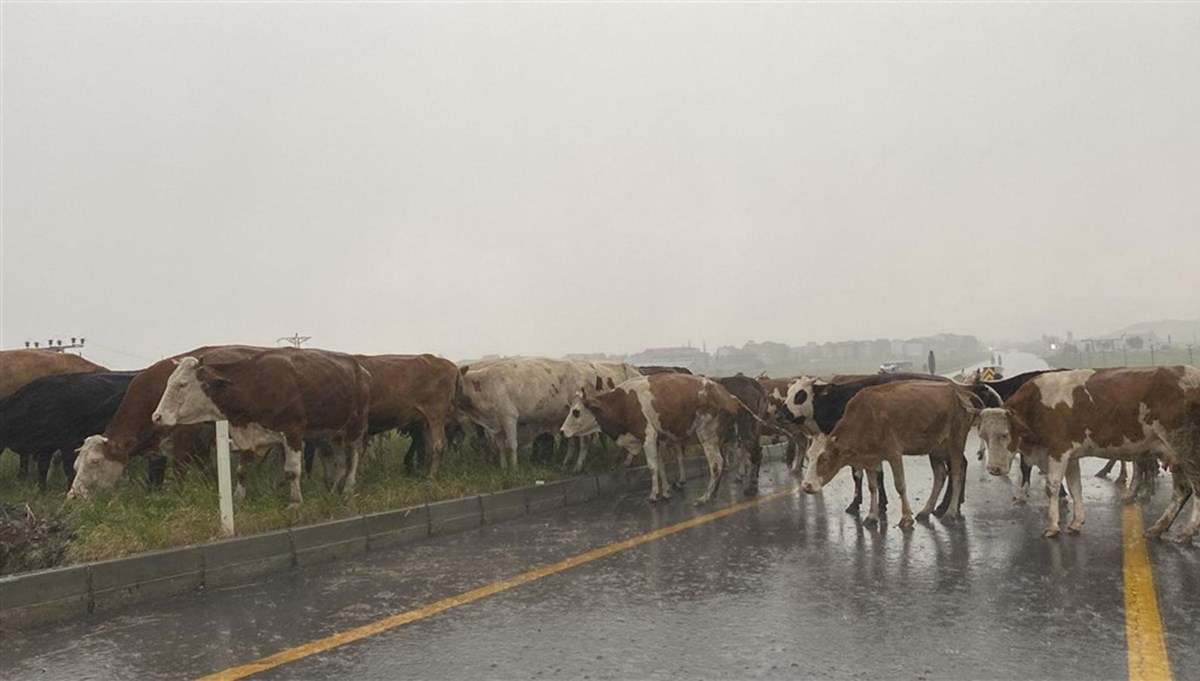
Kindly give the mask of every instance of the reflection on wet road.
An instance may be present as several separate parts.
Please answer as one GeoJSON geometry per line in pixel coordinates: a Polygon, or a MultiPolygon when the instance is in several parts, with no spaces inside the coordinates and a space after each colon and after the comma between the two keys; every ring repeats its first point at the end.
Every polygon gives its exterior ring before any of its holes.
{"type": "MultiPolygon", "coordinates": [[[[7,678],[176,678],[217,672],[295,648],[295,659],[267,669],[254,678],[680,678],[1126,678],[1131,674],[1127,646],[1121,505],[1111,481],[1084,477],[1089,514],[1083,535],[1042,539],[1046,499],[1038,494],[1026,508],[1011,505],[1013,485],[1002,479],[984,479],[972,461],[963,521],[920,523],[909,533],[897,529],[898,513],[880,528],[865,528],[843,511],[851,492],[845,472],[818,497],[788,493],[672,533],[550,572],[340,646],[319,650],[311,642],[420,608],[742,502],[731,488],[703,510],[678,502],[650,507],[639,494],[577,507],[277,577],[266,582],[133,607],[116,615],[0,638],[0,676],[7,678]]],[[[1195,637],[1200,601],[1200,548],[1150,541],[1148,548],[1171,668],[1180,679],[1200,666],[1195,637]]],[[[912,501],[920,504],[931,485],[927,466],[912,460],[906,467],[912,501]]],[[[794,487],[780,464],[764,467],[763,494],[794,487]]],[[[1157,516],[1170,494],[1165,476],[1146,516],[1157,516]]],[[[1083,471],[1093,473],[1102,462],[1088,460],[1083,471]]]]}

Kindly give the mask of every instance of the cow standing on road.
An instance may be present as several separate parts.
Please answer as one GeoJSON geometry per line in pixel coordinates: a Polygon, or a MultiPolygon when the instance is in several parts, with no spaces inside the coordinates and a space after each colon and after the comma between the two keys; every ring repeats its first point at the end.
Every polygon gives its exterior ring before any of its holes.
{"type": "MultiPolygon", "coordinates": [[[[844,467],[872,470],[884,461],[890,465],[896,491],[902,502],[901,528],[911,527],[914,522],[906,491],[903,463],[903,456],[923,455],[929,457],[934,476],[934,487],[924,507],[917,515],[917,519],[925,519],[932,512],[949,467],[951,474],[951,499],[945,516],[956,517],[964,474],[962,453],[976,412],[974,395],[961,387],[950,383],[906,381],[863,388],[848,404],[844,414],[828,436],[817,438],[810,449],[810,458],[802,486],[803,492],[816,494],[844,467]]],[[[872,505],[864,523],[878,520],[875,488],[876,482],[871,479],[872,505]]]]}
{"type": "MultiPolygon", "coordinates": [[[[894,373],[861,376],[851,375],[835,376],[829,382],[807,376],[795,380],[789,385],[783,407],[778,412],[778,419],[794,423],[806,429],[813,439],[805,455],[807,466],[811,466],[819,450],[813,451],[817,439],[832,432],[844,414],[849,402],[861,391],[870,387],[904,381],[919,381],[952,384],[949,379],[913,373],[894,373]]],[[[855,491],[853,499],[845,512],[854,514],[858,513],[862,502],[862,486],[863,470],[852,469],[855,491]]],[[[871,489],[879,491],[878,507],[887,507],[887,496],[883,486],[883,468],[878,467],[872,469],[876,482],[871,489]]],[[[945,513],[949,498],[948,494],[946,499],[936,512],[939,516],[945,513]]]]}
{"type": "Polygon", "coordinates": [[[603,432],[632,454],[644,450],[651,473],[651,502],[670,498],[670,488],[666,483],[665,465],[658,453],[660,445],[668,443],[683,447],[688,441],[695,440],[702,446],[709,465],[710,476],[706,492],[696,503],[708,502],[716,492],[724,469],[723,446],[734,438],[738,412],[745,408],[721,385],[706,378],[674,373],[662,373],[632,379],[618,385],[612,390],[598,394],[580,390],[571,403],[570,411],[560,427],[563,435],[570,437],[603,432]]]}
{"type": "MultiPolygon", "coordinates": [[[[1058,489],[1065,476],[1071,495],[1072,515],[1067,532],[1079,532],[1085,521],[1078,459],[1089,456],[1132,460],[1149,453],[1160,458],[1173,475],[1173,495],[1169,506],[1147,533],[1158,537],[1170,526],[1189,496],[1200,496],[1200,369],[1188,366],[1063,371],[1038,376],[1019,389],[1001,408],[982,410],[980,431],[988,444],[987,472],[1002,476],[1008,471],[1014,454],[1047,457],[1049,491],[1058,489]]],[[[1192,517],[1178,538],[1188,542],[1200,529],[1200,503],[1193,505],[1192,517]]],[[[1060,531],[1058,503],[1050,503],[1045,537],[1056,537],[1060,531]]]]}
{"type": "MultiPolygon", "coordinates": [[[[305,437],[322,441],[333,447],[337,469],[329,482],[332,488],[350,492],[355,487],[357,467],[367,429],[371,394],[371,375],[350,355],[325,351],[281,348],[260,351],[242,359],[224,362],[188,357],[180,359],[151,418],[156,425],[168,426],[229,420],[232,424],[231,437],[237,450],[259,452],[276,443],[284,444],[284,475],[290,484],[290,500],[293,507],[302,503],[300,480],[305,437]]],[[[244,496],[243,476],[246,456],[239,465],[238,497],[244,496]]]]}

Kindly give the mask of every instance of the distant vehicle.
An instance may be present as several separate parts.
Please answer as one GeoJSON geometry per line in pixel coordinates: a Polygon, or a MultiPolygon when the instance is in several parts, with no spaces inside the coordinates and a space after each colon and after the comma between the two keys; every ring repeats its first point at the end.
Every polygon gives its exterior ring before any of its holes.
{"type": "Polygon", "coordinates": [[[912,361],[898,361],[896,362],[888,362],[880,365],[880,373],[903,373],[912,372],[914,368],[912,361]]]}

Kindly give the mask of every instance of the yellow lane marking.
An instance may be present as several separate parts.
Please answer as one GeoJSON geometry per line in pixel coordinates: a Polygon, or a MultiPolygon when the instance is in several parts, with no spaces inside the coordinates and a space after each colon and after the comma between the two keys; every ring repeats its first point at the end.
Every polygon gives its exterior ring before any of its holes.
{"type": "Polygon", "coordinates": [[[741,503],[619,542],[598,548],[431,604],[288,649],[245,665],[234,667],[203,677],[201,681],[240,679],[392,629],[397,628],[451,609],[608,556],[722,518],[776,499],[795,494],[794,488],[766,495],[751,501],[741,503]]]}
{"type": "Polygon", "coordinates": [[[1125,507],[1123,511],[1123,556],[1124,592],[1129,675],[1130,681],[1153,681],[1168,680],[1172,678],[1158,605],[1153,575],[1146,549],[1142,512],[1135,503],[1125,507]]]}

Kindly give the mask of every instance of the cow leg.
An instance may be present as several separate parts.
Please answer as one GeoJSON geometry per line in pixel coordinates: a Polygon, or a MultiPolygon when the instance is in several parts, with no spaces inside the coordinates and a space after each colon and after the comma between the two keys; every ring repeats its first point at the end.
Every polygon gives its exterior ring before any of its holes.
{"type": "Polygon", "coordinates": [[[893,475],[893,481],[897,494],[900,498],[902,506],[902,516],[898,527],[905,529],[911,528],[915,524],[910,504],[906,492],[906,487],[904,475],[903,461],[901,455],[895,455],[888,459],[893,475]]]}
{"type": "Polygon", "coordinates": [[[45,493],[48,488],[48,476],[55,449],[39,451],[37,455],[38,481],[38,487],[40,492],[45,493]]]}
{"type": "Polygon", "coordinates": [[[1108,476],[1117,462],[1117,459],[1109,459],[1103,468],[1098,471],[1094,476],[1103,478],[1108,476]]]}
{"type": "Polygon", "coordinates": [[[446,434],[446,426],[441,417],[426,421],[421,430],[424,438],[422,450],[427,460],[428,466],[428,477],[433,478],[437,473],[442,457],[447,445],[446,434]]]}
{"type": "Polygon", "coordinates": [[[1067,527],[1069,533],[1079,533],[1085,522],[1085,513],[1082,498],[1082,491],[1079,459],[1073,458],[1069,461],[1066,471],[1066,478],[1071,497],[1071,520],[1067,527]]]}
{"type": "Polygon", "coordinates": [[[305,472],[311,476],[317,449],[316,443],[312,441],[306,441],[304,445],[303,460],[303,467],[305,472]]]}
{"type": "Polygon", "coordinates": [[[879,507],[882,512],[886,512],[888,505],[888,500],[886,492],[883,465],[881,461],[877,466],[874,473],[877,483],[877,488],[879,491],[879,507]]]}
{"type": "Polygon", "coordinates": [[[349,458],[348,469],[342,487],[342,492],[348,494],[354,491],[356,484],[356,475],[361,455],[364,449],[363,441],[360,439],[353,439],[343,445],[347,451],[349,458]]]}
{"type": "Polygon", "coordinates": [[[679,471],[679,475],[676,482],[676,488],[681,490],[685,486],[687,479],[684,461],[684,446],[680,443],[675,443],[673,446],[679,471]]]}
{"type": "Polygon", "coordinates": [[[760,443],[756,441],[750,444],[749,457],[749,469],[743,491],[744,496],[749,497],[757,496],[759,490],[758,485],[762,459],[762,448],[760,443]]]}
{"type": "Polygon", "coordinates": [[[578,437],[570,437],[566,439],[565,455],[562,463],[562,467],[564,470],[568,468],[574,456],[578,461],[579,439],[578,437]]]}
{"type": "Polygon", "coordinates": [[[300,482],[302,471],[302,464],[303,446],[302,441],[294,444],[289,442],[284,444],[284,475],[290,485],[289,504],[288,508],[298,508],[302,502],[300,482]]]}
{"type": "Polygon", "coordinates": [[[34,458],[31,454],[25,453],[17,453],[19,461],[18,476],[19,479],[24,479],[28,478],[29,472],[29,464],[31,459],[34,458]]]}
{"type": "Polygon", "coordinates": [[[234,492],[234,500],[239,502],[243,501],[246,495],[245,483],[246,473],[251,463],[256,459],[256,455],[254,451],[247,450],[238,452],[238,460],[236,473],[237,481],[236,488],[234,492]]]}
{"type": "Polygon", "coordinates": [[[870,500],[868,512],[866,516],[862,521],[864,525],[877,525],[879,520],[879,505],[878,501],[879,493],[879,482],[874,474],[866,476],[870,500]]]}
{"type": "Polygon", "coordinates": [[[710,475],[708,484],[705,494],[695,502],[695,506],[705,503],[711,500],[717,491],[722,476],[724,472],[724,460],[722,456],[718,436],[714,433],[703,438],[701,443],[708,462],[710,475]]]}
{"type": "MultiPolygon", "coordinates": [[[[917,513],[916,518],[919,521],[926,521],[930,515],[934,511],[933,507],[936,500],[941,491],[946,478],[947,465],[944,460],[930,456],[929,460],[933,474],[933,489],[925,505],[921,511],[917,513]]],[[[948,507],[948,501],[949,495],[947,495],[947,499],[944,503],[948,507]]],[[[943,512],[946,510],[940,507],[939,512],[943,512]]]]}
{"type": "Polygon", "coordinates": [[[1032,464],[1027,461],[1024,455],[1020,455],[1021,484],[1018,493],[1013,496],[1013,503],[1018,504],[1025,504],[1028,499],[1031,484],[1032,464]]]}
{"type": "Polygon", "coordinates": [[[1046,490],[1049,503],[1047,525],[1043,535],[1048,538],[1056,537],[1060,533],[1059,510],[1059,503],[1057,495],[1068,467],[1070,454],[1066,453],[1058,458],[1048,457],[1048,481],[1046,490]]]}
{"type": "Polygon", "coordinates": [[[514,472],[517,468],[518,428],[517,419],[514,417],[505,420],[503,425],[504,433],[504,447],[501,448],[501,469],[506,469],[510,463],[514,472]],[[505,458],[507,454],[507,463],[505,458]]]}
{"type": "Polygon", "coordinates": [[[1200,486],[1195,479],[1187,480],[1187,484],[1191,491],[1193,497],[1191,518],[1185,527],[1173,540],[1178,543],[1190,543],[1195,535],[1200,531],[1200,486]]]}
{"type": "MultiPolygon", "coordinates": [[[[1160,537],[1172,524],[1184,505],[1193,494],[1193,490],[1186,480],[1181,471],[1172,471],[1172,498],[1163,513],[1158,519],[1146,532],[1146,536],[1154,538],[1160,537]]],[[[1193,516],[1196,507],[1199,502],[1193,502],[1193,516]]]]}
{"type": "Polygon", "coordinates": [[[151,489],[159,489],[165,480],[167,461],[166,457],[160,456],[152,456],[148,458],[147,467],[147,478],[148,484],[151,489]]]}
{"type": "Polygon", "coordinates": [[[951,492],[951,501],[942,517],[952,519],[960,517],[960,511],[966,472],[966,459],[962,452],[949,451],[947,455],[949,471],[949,477],[951,492]]]}
{"type": "Polygon", "coordinates": [[[649,429],[645,436],[643,448],[651,475],[651,492],[649,498],[650,503],[654,503],[660,500],[660,498],[669,498],[669,489],[665,495],[660,487],[661,477],[659,467],[658,452],[657,433],[649,429]]]}
{"type": "Polygon", "coordinates": [[[1118,486],[1123,486],[1128,480],[1128,462],[1124,460],[1120,460],[1120,472],[1114,483],[1118,486]]]}
{"type": "Polygon", "coordinates": [[[856,516],[859,512],[862,500],[862,491],[863,469],[852,469],[852,476],[854,483],[854,496],[851,503],[846,507],[845,512],[856,516]]]}
{"type": "Polygon", "coordinates": [[[77,450],[82,446],[81,442],[66,445],[60,448],[61,463],[67,482],[68,490],[73,484],[75,473],[75,463],[78,456],[77,450]]]}

